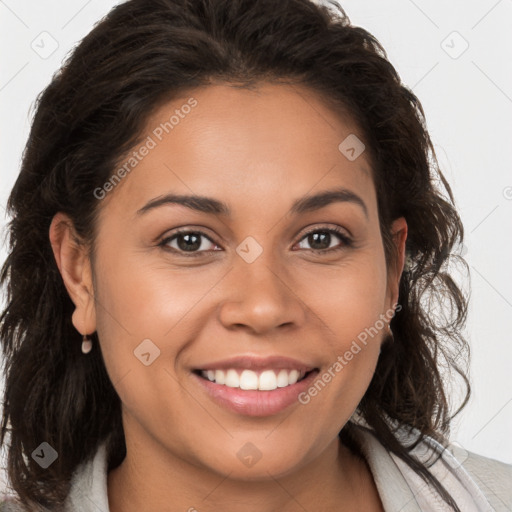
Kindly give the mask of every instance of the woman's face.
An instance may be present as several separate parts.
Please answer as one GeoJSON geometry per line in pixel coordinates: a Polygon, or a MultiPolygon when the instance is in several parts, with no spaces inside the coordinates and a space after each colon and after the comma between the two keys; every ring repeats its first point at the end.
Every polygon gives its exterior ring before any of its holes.
{"type": "Polygon", "coordinates": [[[374,187],[360,133],[345,119],[341,119],[308,89],[279,84],[266,84],[253,91],[221,85],[198,89],[160,108],[150,120],[142,140],[119,183],[96,192],[101,201],[92,281],[84,278],[89,292],[77,305],[73,320],[83,333],[97,330],[108,373],[122,402],[127,446],[139,446],[139,457],[157,453],[234,477],[253,479],[283,475],[312,461],[334,441],[338,433],[353,413],[370,383],[396,299],[406,236],[405,219],[396,220],[393,227],[400,256],[397,271],[387,274],[374,187]],[[210,367],[210,376],[222,380],[221,368],[232,387],[198,375],[198,371],[210,367]],[[293,384],[293,369],[314,370],[304,381],[293,384]],[[242,388],[258,385],[278,388],[267,391],[235,389],[243,369],[242,388]],[[201,196],[185,205],[173,200],[178,196],[201,196]],[[315,195],[338,191],[330,200],[311,200],[315,195]],[[176,236],[178,228],[187,233],[176,236]]]}

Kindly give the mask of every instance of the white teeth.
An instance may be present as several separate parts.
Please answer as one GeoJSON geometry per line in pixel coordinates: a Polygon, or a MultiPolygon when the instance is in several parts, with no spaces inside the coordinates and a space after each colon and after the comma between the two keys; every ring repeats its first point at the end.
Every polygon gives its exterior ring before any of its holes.
{"type": "Polygon", "coordinates": [[[229,387],[233,387],[235,388],[239,387],[239,377],[237,372],[233,369],[229,369],[226,373],[226,376],[224,384],[229,387]]]}
{"type": "Polygon", "coordinates": [[[258,375],[254,371],[248,370],[244,370],[240,376],[239,383],[239,388],[246,390],[254,390],[258,389],[258,375]]]}
{"type": "Polygon", "coordinates": [[[215,370],[215,382],[219,384],[225,384],[225,372],[222,370],[215,370]]]}
{"type": "Polygon", "coordinates": [[[293,384],[297,382],[299,378],[299,371],[295,370],[292,370],[289,375],[289,384],[293,384]]]}
{"type": "Polygon", "coordinates": [[[277,378],[275,372],[271,370],[266,370],[261,373],[259,377],[259,384],[258,388],[261,390],[272,390],[276,389],[277,385],[277,378]]]}
{"type": "Polygon", "coordinates": [[[304,376],[305,372],[294,369],[290,370],[282,369],[278,371],[272,370],[265,370],[260,373],[247,369],[245,369],[239,374],[236,369],[228,369],[227,371],[221,370],[209,370],[201,372],[202,376],[213,382],[235,388],[239,388],[245,390],[273,390],[279,387],[280,388],[295,384],[298,380],[304,376]]]}

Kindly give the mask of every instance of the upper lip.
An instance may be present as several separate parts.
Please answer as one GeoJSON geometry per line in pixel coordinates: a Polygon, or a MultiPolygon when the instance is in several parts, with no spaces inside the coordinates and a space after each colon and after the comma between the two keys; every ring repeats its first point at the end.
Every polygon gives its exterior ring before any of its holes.
{"type": "Polygon", "coordinates": [[[237,368],[258,370],[269,369],[296,369],[300,371],[308,372],[316,368],[315,366],[295,359],[283,356],[268,356],[264,357],[251,355],[242,355],[202,365],[196,368],[198,370],[211,370],[237,368]]]}

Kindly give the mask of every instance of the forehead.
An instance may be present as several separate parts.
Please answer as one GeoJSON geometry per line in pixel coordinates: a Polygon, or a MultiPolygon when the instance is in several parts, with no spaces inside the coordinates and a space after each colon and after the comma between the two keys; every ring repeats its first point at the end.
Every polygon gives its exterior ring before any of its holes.
{"type": "Polygon", "coordinates": [[[345,141],[361,143],[362,136],[350,119],[331,108],[314,92],[302,86],[264,83],[253,89],[241,88],[229,85],[214,85],[195,89],[161,106],[148,120],[142,135],[142,141],[123,162],[128,170],[107,199],[136,211],[148,199],[170,192],[216,196],[227,202],[257,197],[260,207],[275,205],[276,199],[295,198],[316,190],[342,185],[364,195],[370,204],[374,193],[369,161],[364,151],[354,160],[347,158],[345,141]]]}

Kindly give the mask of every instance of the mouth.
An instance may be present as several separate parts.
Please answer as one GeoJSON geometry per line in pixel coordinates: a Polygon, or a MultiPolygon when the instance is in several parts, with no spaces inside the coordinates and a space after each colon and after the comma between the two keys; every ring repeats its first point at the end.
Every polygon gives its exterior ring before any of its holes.
{"type": "Polygon", "coordinates": [[[213,369],[203,370],[199,369],[193,370],[193,373],[204,379],[219,385],[246,390],[270,391],[290,386],[302,381],[312,373],[319,370],[316,368],[308,371],[304,369],[290,369],[286,368],[274,369],[256,370],[236,368],[231,368],[227,369],[213,369]]]}
{"type": "Polygon", "coordinates": [[[267,417],[277,414],[293,405],[300,406],[299,396],[311,386],[319,373],[319,367],[308,370],[291,369],[287,368],[253,370],[240,368],[212,369],[207,370],[199,369],[192,370],[192,374],[201,392],[205,395],[207,399],[229,412],[252,417],[267,417]]]}

